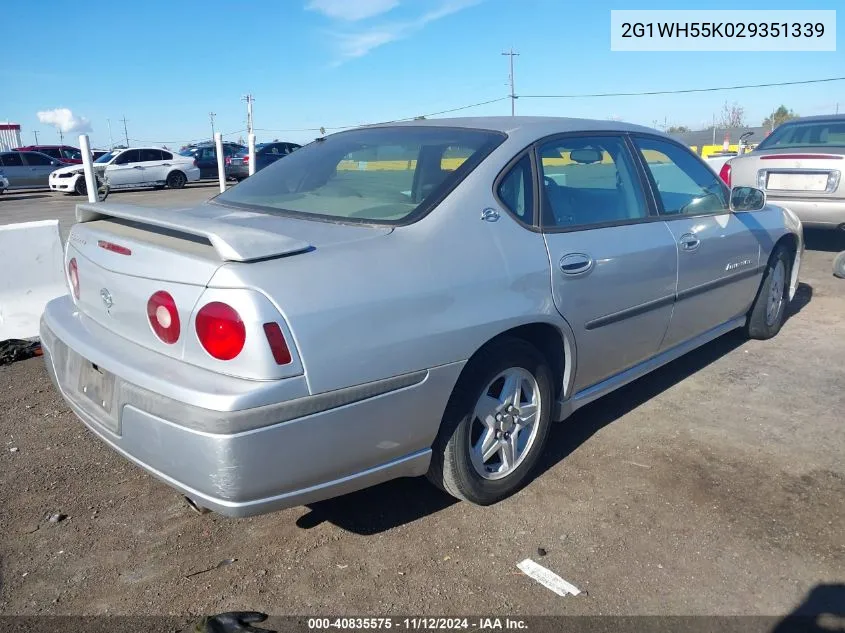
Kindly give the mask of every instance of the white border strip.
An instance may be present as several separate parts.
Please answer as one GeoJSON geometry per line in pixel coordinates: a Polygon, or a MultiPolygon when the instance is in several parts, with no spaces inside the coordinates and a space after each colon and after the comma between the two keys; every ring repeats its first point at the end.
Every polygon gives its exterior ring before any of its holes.
{"type": "Polygon", "coordinates": [[[557,594],[563,597],[569,594],[575,596],[580,594],[580,590],[576,587],[553,572],[530,559],[526,559],[517,565],[520,570],[528,576],[557,594]]]}

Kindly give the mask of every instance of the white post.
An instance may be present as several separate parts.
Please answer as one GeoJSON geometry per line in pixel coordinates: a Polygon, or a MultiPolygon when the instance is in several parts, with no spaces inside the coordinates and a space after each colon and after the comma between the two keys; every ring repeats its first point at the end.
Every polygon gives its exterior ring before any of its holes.
{"type": "Polygon", "coordinates": [[[90,149],[89,138],[87,134],[79,135],[79,140],[83,163],[84,173],[88,198],[89,203],[94,203],[98,201],[98,191],[94,172],[92,155],[90,149]]]}
{"type": "Polygon", "coordinates": [[[222,134],[217,131],[214,135],[216,149],[216,153],[220,191],[225,193],[226,187],[225,163],[222,142],[222,134]]]}
{"type": "Polygon", "coordinates": [[[248,172],[250,176],[254,174],[256,169],[256,164],[255,145],[256,137],[254,133],[250,133],[248,136],[248,154],[249,158],[248,165],[248,172]]]}

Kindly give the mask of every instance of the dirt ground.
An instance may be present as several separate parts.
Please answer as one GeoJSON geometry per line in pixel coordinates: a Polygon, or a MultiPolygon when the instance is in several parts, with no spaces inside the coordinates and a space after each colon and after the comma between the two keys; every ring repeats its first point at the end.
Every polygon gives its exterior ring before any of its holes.
{"type": "Polygon", "coordinates": [[[188,614],[250,608],[273,614],[503,614],[786,614],[816,588],[844,591],[845,542],[845,282],[830,275],[834,251],[845,247],[822,235],[811,235],[792,316],[775,340],[749,342],[730,334],[589,406],[553,430],[548,453],[534,481],[515,497],[487,509],[457,502],[431,488],[424,479],[402,480],[327,502],[242,520],[193,513],[177,494],[113,452],[88,433],[52,389],[40,358],[0,367],[0,614],[188,614]],[[519,572],[515,565],[529,556],[583,590],[579,596],[560,597],[519,572]],[[68,516],[55,524],[44,518],[53,512],[68,516]]]}

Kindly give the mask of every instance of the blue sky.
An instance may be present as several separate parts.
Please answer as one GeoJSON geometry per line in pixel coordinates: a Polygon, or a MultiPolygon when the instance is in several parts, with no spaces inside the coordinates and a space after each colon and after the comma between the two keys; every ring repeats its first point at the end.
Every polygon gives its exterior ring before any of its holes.
{"type": "MultiPolygon", "coordinates": [[[[40,122],[36,113],[66,107],[76,118],[65,120],[68,127],[83,117],[89,122],[94,146],[108,145],[108,118],[115,142],[123,141],[122,118],[125,114],[131,142],[175,145],[210,135],[209,112],[215,111],[217,131],[234,132],[246,128],[244,94],[255,94],[255,127],[260,141],[276,138],[302,142],[312,139],[317,133],[298,129],[352,125],[428,113],[507,95],[507,59],[500,52],[512,46],[521,54],[516,59],[516,94],[577,93],[664,90],[845,76],[845,50],[841,28],[837,33],[837,52],[687,53],[610,52],[610,8],[632,8],[617,0],[311,0],[177,2],[156,0],[85,5],[85,10],[62,11],[32,0],[3,0],[3,13],[5,54],[0,70],[0,119],[22,124],[24,142],[33,142],[34,129],[42,142],[59,142],[56,127],[40,122]]],[[[766,114],[782,103],[804,115],[832,112],[837,101],[845,112],[845,81],[829,84],[683,95],[559,100],[527,99],[517,101],[517,113],[619,119],[649,125],[666,122],[702,128],[727,100],[744,106],[748,124],[758,125],[766,114]]],[[[842,0],[709,0],[702,2],[640,0],[635,9],[838,9],[842,0]]],[[[508,100],[460,112],[467,115],[510,114],[508,100]]],[[[65,136],[75,144],[76,130],[65,136]]]]}

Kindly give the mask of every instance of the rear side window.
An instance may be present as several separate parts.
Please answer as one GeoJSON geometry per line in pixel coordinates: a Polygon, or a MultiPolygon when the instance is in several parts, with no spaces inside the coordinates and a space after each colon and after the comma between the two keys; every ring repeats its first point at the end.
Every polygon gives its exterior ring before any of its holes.
{"type": "Polygon", "coordinates": [[[685,148],[663,140],[650,138],[635,138],[635,143],[639,149],[654,182],[662,205],[662,213],[668,215],[693,215],[726,212],[728,208],[728,197],[726,189],[719,178],[693,154],[685,148]]]}
{"type": "Polygon", "coordinates": [[[161,159],[164,160],[172,160],[173,158],[173,154],[169,152],[161,150],[161,159]]]}
{"type": "Polygon", "coordinates": [[[534,221],[534,206],[533,181],[530,156],[526,154],[517,163],[512,166],[507,174],[501,180],[497,190],[497,194],[501,202],[524,223],[531,225],[534,221]]]}
{"type": "Polygon", "coordinates": [[[390,127],[361,129],[335,134],[301,148],[216,197],[215,202],[276,212],[373,223],[397,223],[410,219],[415,212],[422,213],[460,182],[473,168],[504,140],[505,135],[497,132],[462,128],[415,126],[390,127]]]}
{"type": "Polygon", "coordinates": [[[52,160],[51,157],[44,154],[32,152],[25,152],[23,155],[25,160],[28,165],[33,166],[48,166],[52,164],[52,160]]]}
{"type": "Polygon", "coordinates": [[[622,137],[613,136],[578,137],[561,138],[544,144],[539,148],[545,198],[542,217],[544,226],[563,228],[596,225],[608,223],[634,221],[648,216],[648,211],[633,160],[622,137]]]}
{"type": "MultiPolygon", "coordinates": [[[[52,158],[58,159],[62,158],[62,154],[59,149],[53,148],[46,148],[48,149],[43,149],[37,150],[42,154],[49,156],[52,158]]],[[[70,158],[70,156],[67,157],[70,158]]]]}
{"type": "Polygon", "coordinates": [[[152,149],[141,149],[140,152],[140,161],[143,162],[162,161],[162,153],[160,150],[152,149]]]}
{"type": "Polygon", "coordinates": [[[19,153],[9,153],[0,155],[0,162],[3,166],[7,167],[11,167],[22,166],[23,162],[19,153]]]}

